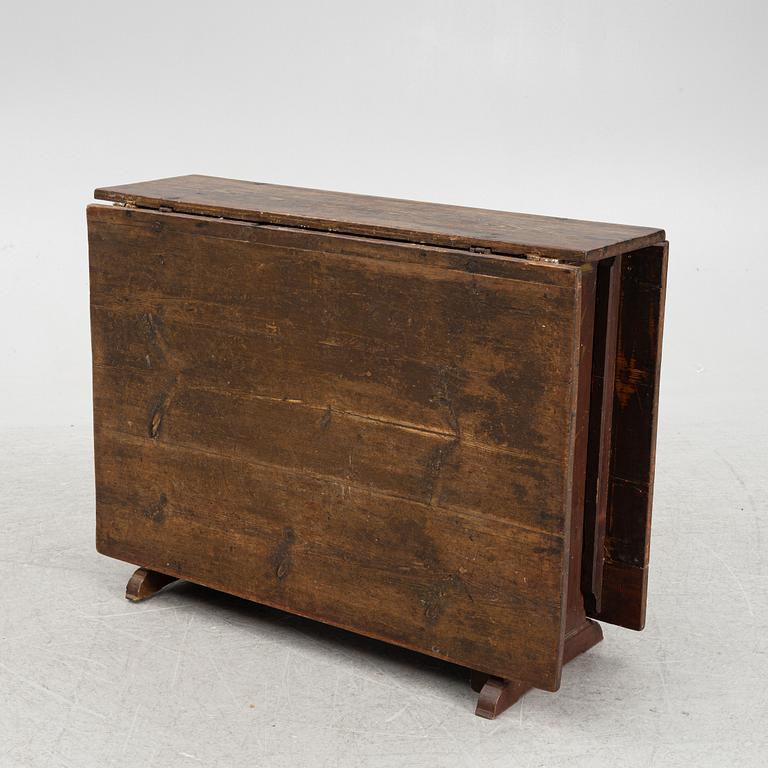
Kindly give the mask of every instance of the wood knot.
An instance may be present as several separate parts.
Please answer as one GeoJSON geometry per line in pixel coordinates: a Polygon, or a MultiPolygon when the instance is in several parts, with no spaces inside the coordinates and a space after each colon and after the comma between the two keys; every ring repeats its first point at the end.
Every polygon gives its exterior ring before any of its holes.
{"type": "Polygon", "coordinates": [[[144,516],[149,519],[158,524],[164,523],[166,518],[165,508],[168,501],[167,496],[163,493],[161,493],[158,501],[143,511],[144,516]]]}
{"type": "Polygon", "coordinates": [[[153,439],[158,439],[165,415],[170,402],[171,393],[163,393],[157,400],[155,404],[151,409],[148,424],[148,434],[153,439]]]}
{"type": "Polygon", "coordinates": [[[278,581],[284,580],[289,573],[292,563],[291,548],[295,541],[295,535],[292,527],[285,527],[280,540],[271,558],[275,571],[275,575],[278,581]]]}
{"type": "Polygon", "coordinates": [[[160,402],[153,410],[150,417],[149,426],[149,436],[153,439],[157,439],[159,435],[161,425],[164,413],[164,404],[160,402]]]}

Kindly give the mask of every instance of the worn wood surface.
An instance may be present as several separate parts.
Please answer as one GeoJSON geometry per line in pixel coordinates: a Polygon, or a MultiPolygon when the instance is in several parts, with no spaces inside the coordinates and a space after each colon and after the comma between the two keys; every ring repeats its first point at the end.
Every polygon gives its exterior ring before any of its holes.
{"type": "Polygon", "coordinates": [[[485,671],[551,690],[558,688],[566,633],[575,462],[584,398],[584,288],[592,267],[535,263],[491,255],[137,209],[91,206],[88,211],[91,269],[98,549],[109,555],[485,671]]]}
{"type": "Polygon", "coordinates": [[[258,183],[196,175],[191,175],[125,185],[99,188],[94,192],[97,199],[122,202],[150,208],[162,207],[179,212],[307,228],[457,248],[482,247],[503,254],[530,254],[578,262],[589,262],[664,241],[664,231],[656,228],[621,225],[437,204],[258,183]]]}
{"type": "Polygon", "coordinates": [[[582,571],[582,557],[584,533],[584,502],[586,490],[586,474],[589,446],[589,411],[593,362],[595,311],[597,282],[595,269],[591,269],[582,276],[582,288],[579,295],[577,311],[580,324],[579,336],[580,342],[578,349],[574,351],[573,368],[578,372],[577,385],[574,389],[572,407],[574,436],[571,461],[572,469],[570,485],[571,509],[570,537],[568,571],[568,600],[565,621],[566,632],[571,632],[574,628],[583,626],[586,620],[585,605],[581,587],[582,571]]]}
{"type": "MultiPolygon", "coordinates": [[[[473,671],[470,680],[471,689],[479,693],[475,714],[486,719],[494,719],[519,700],[532,687],[527,683],[512,679],[504,679],[473,671]]],[[[566,637],[564,651],[563,664],[567,663],[586,651],[602,640],[603,636],[601,626],[593,621],[586,619],[566,637]]]]}
{"type": "Polygon", "coordinates": [[[616,348],[612,391],[609,468],[605,484],[607,491],[604,540],[601,552],[602,559],[601,602],[589,606],[589,615],[619,625],[638,630],[643,628],[645,621],[650,535],[663,321],[668,247],[664,244],[622,255],[619,296],[617,311],[616,348]]]}
{"type": "Polygon", "coordinates": [[[601,608],[605,534],[608,500],[612,436],[614,387],[616,368],[618,319],[621,284],[621,255],[600,263],[596,269],[597,275],[593,360],[591,380],[591,395],[589,415],[589,450],[587,460],[584,505],[584,539],[582,555],[582,588],[586,599],[594,611],[601,608]]]}

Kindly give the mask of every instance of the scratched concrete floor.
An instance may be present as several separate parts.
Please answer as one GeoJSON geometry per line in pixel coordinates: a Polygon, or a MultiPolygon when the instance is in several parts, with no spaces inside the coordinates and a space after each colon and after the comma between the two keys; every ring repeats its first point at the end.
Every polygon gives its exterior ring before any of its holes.
{"type": "Polygon", "coordinates": [[[533,692],[496,722],[473,717],[473,700],[462,670],[184,583],[144,604],[131,606],[122,595],[132,567],[97,555],[93,547],[93,501],[90,439],[84,430],[4,434],[0,440],[0,760],[1,768],[133,768],[213,766],[436,768],[443,766],[765,766],[768,762],[768,435],[763,424],[736,429],[695,426],[662,429],[659,452],[648,628],[641,634],[605,627],[605,642],[567,667],[559,694],[533,692]]]}

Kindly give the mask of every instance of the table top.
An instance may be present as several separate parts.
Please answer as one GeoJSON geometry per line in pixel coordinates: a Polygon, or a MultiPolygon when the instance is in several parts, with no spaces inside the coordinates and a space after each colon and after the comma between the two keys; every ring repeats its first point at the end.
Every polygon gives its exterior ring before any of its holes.
{"type": "Polygon", "coordinates": [[[665,232],[659,228],[613,224],[405,200],[227,179],[202,175],[186,175],[177,177],[95,189],[95,199],[134,204],[139,207],[171,209],[175,212],[310,229],[462,249],[482,248],[505,255],[532,255],[579,263],[595,261],[665,241],[665,232]]]}

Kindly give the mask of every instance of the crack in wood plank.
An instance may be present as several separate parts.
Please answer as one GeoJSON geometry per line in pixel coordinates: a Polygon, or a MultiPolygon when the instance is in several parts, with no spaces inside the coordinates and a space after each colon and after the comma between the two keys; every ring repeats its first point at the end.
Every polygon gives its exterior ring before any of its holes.
{"type": "MultiPolygon", "coordinates": [[[[404,501],[428,509],[440,508],[463,516],[510,525],[521,530],[561,541],[564,540],[565,533],[546,530],[535,526],[531,526],[512,519],[484,512],[480,513],[468,508],[455,505],[440,504],[433,507],[428,503],[412,497],[395,494],[350,482],[346,477],[342,480],[337,477],[257,460],[252,458],[209,449],[194,445],[178,442],[171,444],[160,442],[156,444],[166,450],[178,450],[201,455],[207,455],[233,462],[280,472],[297,477],[337,486],[343,483],[349,493],[352,490],[378,498],[396,501],[404,501]]],[[[138,447],[146,447],[146,440],[121,430],[102,426],[100,432],[138,447]]]]}

